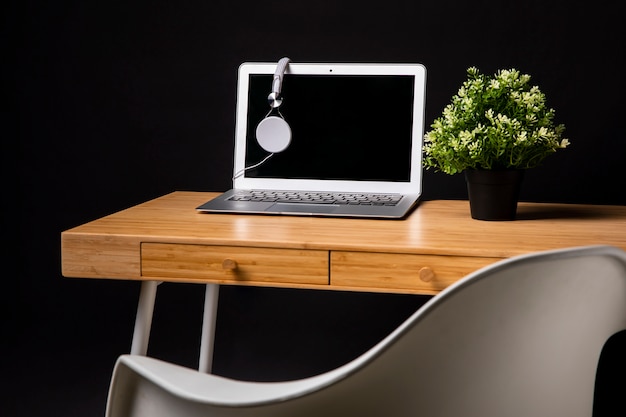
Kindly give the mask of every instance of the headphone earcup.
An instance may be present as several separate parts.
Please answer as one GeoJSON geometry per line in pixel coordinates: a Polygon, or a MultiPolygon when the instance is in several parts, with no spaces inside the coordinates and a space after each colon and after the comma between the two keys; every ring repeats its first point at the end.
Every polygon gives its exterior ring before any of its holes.
{"type": "Polygon", "coordinates": [[[281,152],[289,146],[292,134],[290,126],[283,118],[276,116],[270,116],[263,119],[258,125],[256,129],[256,137],[260,146],[268,152],[273,153],[281,152]]]}

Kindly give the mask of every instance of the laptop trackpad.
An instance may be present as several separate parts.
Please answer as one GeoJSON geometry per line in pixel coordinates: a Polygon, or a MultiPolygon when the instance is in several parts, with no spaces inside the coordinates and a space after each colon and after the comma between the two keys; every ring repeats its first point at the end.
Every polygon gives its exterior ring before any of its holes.
{"type": "Polygon", "coordinates": [[[310,204],[296,203],[292,204],[286,203],[276,203],[269,207],[266,211],[274,212],[287,213],[330,213],[335,212],[336,206],[330,205],[310,204]]]}

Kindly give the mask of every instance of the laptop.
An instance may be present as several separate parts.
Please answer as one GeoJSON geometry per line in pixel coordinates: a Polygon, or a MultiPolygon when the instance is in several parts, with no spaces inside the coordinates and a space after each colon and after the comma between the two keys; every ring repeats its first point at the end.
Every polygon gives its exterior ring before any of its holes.
{"type": "Polygon", "coordinates": [[[197,211],[212,213],[298,215],[392,219],[403,219],[418,203],[422,190],[422,148],[424,128],[426,69],[422,64],[330,63],[289,63],[280,77],[280,107],[273,109],[267,97],[275,88],[277,63],[244,63],[239,67],[236,117],[233,188],[198,207],[197,211]],[[261,146],[257,137],[261,122],[272,116],[290,128],[289,144],[283,151],[268,151],[261,146]]]}

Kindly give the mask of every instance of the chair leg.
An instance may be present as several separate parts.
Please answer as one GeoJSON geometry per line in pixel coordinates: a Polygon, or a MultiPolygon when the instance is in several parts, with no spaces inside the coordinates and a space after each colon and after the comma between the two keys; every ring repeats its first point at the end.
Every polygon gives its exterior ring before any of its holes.
{"type": "Polygon", "coordinates": [[[214,342],[218,301],[219,295],[219,284],[206,284],[205,301],[202,328],[202,332],[200,349],[199,368],[199,372],[209,373],[211,372],[213,356],[214,342]]]}
{"type": "Polygon", "coordinates": [[[131,348],[131,354],[142,355],[146,355],[147,351],[152,320],[157,288],[160,282],[156,281],[143,281],[141,285],[140,295],[139,299],[131,348]]]}

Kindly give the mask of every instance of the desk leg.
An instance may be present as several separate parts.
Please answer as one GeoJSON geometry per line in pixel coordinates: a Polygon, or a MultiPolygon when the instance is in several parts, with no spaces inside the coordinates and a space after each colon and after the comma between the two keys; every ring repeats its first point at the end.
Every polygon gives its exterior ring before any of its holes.
{"type": "Polygon", "coordinates": [[[159,282],[155,281],[142,281],[141,288],[136,317],[131,349],[131,354],[146,356],[148,344],[157,289],[159,282]]]}
{"type": "Polygon", "coordinates": [[[219,290],[219,284],[206,284],[205,301],[202,328],[199,363],[199,372],[211,373],[213,355],[214,341],[217,313],[219,290]]]}

